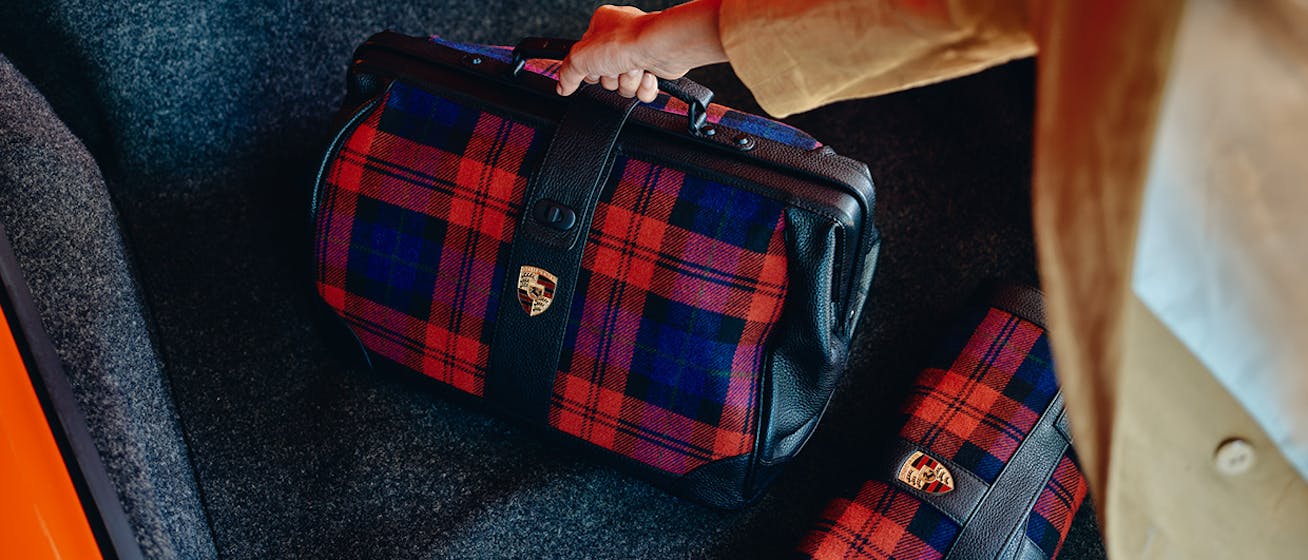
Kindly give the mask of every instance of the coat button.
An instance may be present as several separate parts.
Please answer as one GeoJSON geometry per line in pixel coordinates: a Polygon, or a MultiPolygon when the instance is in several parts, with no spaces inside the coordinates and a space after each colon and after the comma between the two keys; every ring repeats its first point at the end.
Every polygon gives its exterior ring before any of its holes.
{"type": "Polygon", "coordinates": [[[1248,472],[1256,462],[1256,453],[1254,447],[1245,440],[1237,438],[1231,438],[1221,443],[1215,451],[1213,460],[1216,470],[1223,475],[1233,476],[1248,472]]]}

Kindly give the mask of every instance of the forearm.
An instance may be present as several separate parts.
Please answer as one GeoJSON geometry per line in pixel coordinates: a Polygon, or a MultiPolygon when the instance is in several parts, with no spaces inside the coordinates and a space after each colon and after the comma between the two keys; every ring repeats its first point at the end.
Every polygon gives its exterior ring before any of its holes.
{"type": "Polygon", "coordinates": [[[724,62],[728,60],[719,35],[719,13],[722,0],[696,0],[645,16],[639,38],[651,59],[650,64],[655,67],[665,67],[680,64],[692,68],[724,62]]]}
{"type": "Polygon", "coordinates": [[[572,49],[559,71],[558,94],[571,95],[583,82],[598,83],[627,97],[635,96],[644,101],[654,101],[658,92],[656,78],[674,79],[699,66],[727,61],[718,33],[718,17],[721,0],[696,0],[661,12],[647,13],[630,6],[600,6],[593,15],[588,30],[572,49]]]}
{"type": "Polygon", "coordinates": [[[602,6],[596,10],[586,34],[573,48],[559,71],[558,93],[570,96],[583,82],[598,83],[625,96],[652,102],[658,93],[656,78],[679,78],[692,68],[730,60],[737,74],[767,111],[779,117],[839,100],[880,94],[975,72],[1010,59],[1034,54],[1034,43],[1029,28],[1027,0],[697,0],[660,12],[646,13],[629,6],[602,6]]]}
{"type": "Polygon", "coordinates": [[[887,93],[971,73],[1008,60],[1034,54],[1035,48],[1030,30],[1025,0],[946,0],[924,1],[890,0],[722,0],[719,18],[720,40],[738,76],[749,87],[761,105],[773,115],[784,116],[836,101],[887,93]]]}

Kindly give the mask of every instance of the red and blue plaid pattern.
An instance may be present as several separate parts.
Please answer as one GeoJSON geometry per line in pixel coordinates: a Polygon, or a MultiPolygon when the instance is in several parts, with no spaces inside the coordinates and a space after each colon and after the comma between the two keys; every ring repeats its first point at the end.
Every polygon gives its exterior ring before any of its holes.
{"type": "MultiPolygon", "coordinates": [[[[622,157],[615,162],[587,239],[547,421],[558,430],[673,474],[684,474],[705,463],[752,452],[765,342],[780,313],[786,290],[783,202],[644,161],[622,157]]],[[[483,396],[497,312],[504,286],[509,252],[529,176],[542,159],[549,137],[530,126],[448,100],[397,82],[378,106],[349,135],[326,171],[315,220],[317,289],[374,355],[477,396],[483,396]]]]}
{"type": "MultiPolygon", "coordinates": [[[[902,410],[904,423],[899,435],[937,458],[950,460],[991,484],[1058,393],[1048,341],[1043,328],[1001,309],[985,308],[958,322],[940,351],[918,377],[902,410]]],[[[817,559],[892,558],[941,558],[948,550],[960,527],[929,503],[881,480],[866,481],[854,497],[833,500],[815,529],[809,533],[798,551],[817,559]]],[[[1040,496],[1026,528],[1026,534],[1052,558],[1056,553],[1085,494],[1083,477],[1071,458],[1064,456],[1040,496]]]]}
{"type": "Polygon", "coordinates": [[[1086,479],[1069,455],[1061,459],[1049,481],[1034,505],[1026,530],[1027,537],[1040,548],[1049,559],[1056,557],[1071,526],[1073,520],[1087,493],[1086,479]]]}
{"type": "Polygon", "coordinates": [[[872,480],[864,483],[853,497],[833,500],[822,514],[822,518],[797,549],[802,557],[826,560],[902,559],[929,560],[942,558],[961,528],[945,515],[912,495],[894,488],[884,482],[872,480]]]}
{"type": "Polygon", "coordinates": [[[915,383],[903,411],[905,423],[899,435],[939,458],[949,460],[971,471],[986,482],[992,483],[1058,391],[1053,371],[1051,354],[1044,329],[1007,312],[991,308],[979,316],[974,315],[959,323],[961,329],[946,335],[945,353],[937,354],[915,383]]]}
{"type": "Polygon", "coordinates": [[[327,172],[316,219],[317,286],[320,296],[352,326],[364,346],[387,359],[475,395],[483,395],[493,324],[505,275],[504,267],[532,162],[537,161],[544,147],[533,128],[491,114],[472,110],[398,83],[379,107],[350,134],[327,172]]]}
{"type": "Polygon", "coordinates": [[[781,203],[752,193],[638,161],[620,158],[595,214],[565,345],[575,351],[561,363],[550,412],[551,426],[668,472],[683,474],[708,461],[749,453],[752,448],[759,373],[763,370],[764,342],[780,314],[787,284],[781,203]]]}

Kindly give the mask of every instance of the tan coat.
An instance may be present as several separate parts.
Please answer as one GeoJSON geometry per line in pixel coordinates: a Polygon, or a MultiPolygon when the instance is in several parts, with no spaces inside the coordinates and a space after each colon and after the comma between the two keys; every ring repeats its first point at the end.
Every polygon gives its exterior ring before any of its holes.
{"type": "MultiPolygon", "coordinates": [[[[1289,0],[1106,0],[1084,1],[956,0],[722,0],[720,34],[735,71],[767,111],[780,117],[839,100],[877,95],[952,78],[1039,52],[1033,190],[1034,221],[1043,287],[1048,297],[1053,343],[1082,464],[1090,481],[1111,558],[1279,558],[1308,556],[1308,484],[1302,479],[1306,421],[1293,402],[1308,404],[1303,373],[1269,368],[1253,372],[1265,387],[1286,387],[1285,394],[1249,397],[1224,367],[1215,374],[1202,345],[1185,344],[1138,293],[1155,293],[1132,282],[1145,187],[1151,185],[1162,102],[1191,109],[1171,112],[1166,130],[1185,124],[1203,135],[1163,135],[1165,152],[1191,157],[1169,165],[1198,165],[1215,176],[1232,177],[1229,168],[1249,159],[1212,157],[1242,128],[1240,112],[1201,110],[1233,106],[1262,108],[1260,125],[1287,132],[1265,141],[1254,156],[1263,167],[1303,170],[1297,184],[1308,184],[1308,164],[1286,157],[1268,162],[1266,154],[1296,153],[1269,144],[1297,142],[1308,161],[1308,136],[1303,109],[1276,112],[1276,105],[1303,101],[1308,85],[1302,78],[1277,77],[1274,72],[1308,73],[1308,45],[1302,32],[1308,11],[1289,0]],[[1226,52],[1243,44],[1272,63],[1232,69],[1250,87],[1213,88],[1203,83],[1207,58],[1217,61],[1217,44],[1226,52]],[[1262,397],[1274,400],[1270,411],[1259,408],[1262,397]],[[1258,89],[1264,81],[1280,88],[1258,89]]],[[[1255,323],[1275,323],[1276,348],[1308,347],[1308,289],[1286,286],[1286,278],[1308,285],[1308,248],[1281,245],[1281,260],[1269,254],[1242,264],[1267,273],[1248,275],[1256,285],[1271,276],[1281,307],[1255,316],[1255,323]]],[[[1234,204],[1235,228],[1308,241],[1308,214],[1301,220],[1255,215],[1234,204]]],[[[1308,195],[1282,175],[1255,185],[1302,210],[1308,195]]],[[[1211,202],[1216,195],[1202,190],[1196,200],[1211,202]]]]}

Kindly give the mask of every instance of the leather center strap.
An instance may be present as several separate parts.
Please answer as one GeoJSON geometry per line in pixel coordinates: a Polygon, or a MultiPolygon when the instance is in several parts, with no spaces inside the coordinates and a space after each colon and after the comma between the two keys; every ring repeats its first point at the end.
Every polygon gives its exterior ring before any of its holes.
{"type": "Polygon", "coordinates": [[[1064,420],[1064,401],[1061,392],[1056,395],[985,494],[971,518],[967,520],[946,557],[948,559],[980,559],[1011,558],[1019,551],[1030,511],[1071,443],[1059,426],[1064,420]]]}
{"type": "Polygon", "coordinates": [[[596,86],[587,86],[574,93],[545,153],[544,159],[527,186],[520,218],[507,263],[506,276],[495,321],[485,392],[487,399],[508,412],[536,423],[546,418],[580,268],[585,241],[600,194],[612,166],[613,149],[622,128],[638,100],[625,98],[596,86]]]}

